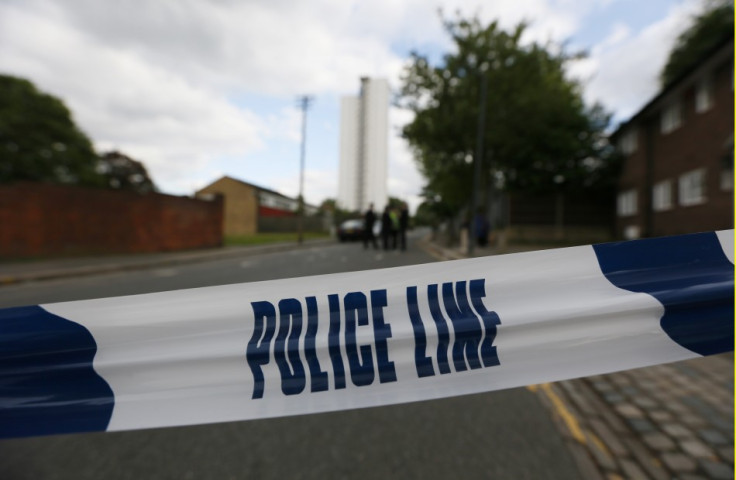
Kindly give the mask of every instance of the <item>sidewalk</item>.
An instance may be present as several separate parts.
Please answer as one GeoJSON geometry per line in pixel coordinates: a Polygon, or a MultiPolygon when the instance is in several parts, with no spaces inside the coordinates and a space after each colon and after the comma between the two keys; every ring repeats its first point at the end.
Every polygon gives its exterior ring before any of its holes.
{"type": "MultiPolygon", "coordinates": [[[[667,480],[734,479],[734,354],[729,353],[680,362],[529,387],[550,411],[577,463],[584,478],[593,480],[642,479],[667,480]]],[[[423,245],[435,256],[447,260],[466,258],[460,251],[436,245],[426,238],[423,245]]],[[[494,248],[476,249],[474,256],[480,256],[534,250],[533,246],[507,246],[502,252],[494,248]]]]}
{"type": "Polygon", "coordinates": [[[555,383],[546,387],[549,391],[540,396],[553,413],[586,478],[619,479],[725,479],[734,479],[734,440],[733,353],[720,355],[555,383]],[[555,398],[560,399],[560,404],[554,405],[555,398]],[[565,421],[565,411],[571,416],[565,421]]]}
{"type": "Polygon", "coordinates": [[[290,242],[251,246],[230,246],[218,248],[159,253],[127,254],[34,260],[22,260],[0,263],[0,287],[24,282],[90,275],[120,271],[145,269],[199,262],[263,254],[310,247],[321,244],[336,242],[331,238],[306,240],[302,245],[290,242]]]}

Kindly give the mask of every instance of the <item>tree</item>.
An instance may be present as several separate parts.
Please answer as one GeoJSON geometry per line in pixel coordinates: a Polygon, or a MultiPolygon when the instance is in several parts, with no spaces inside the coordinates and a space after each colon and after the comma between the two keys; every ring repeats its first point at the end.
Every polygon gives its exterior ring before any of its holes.
{"type": "Polygon", "coordinates": [[[734,13],[732,0],[711,0],[706,3],[704,11],[691,19],[691,24],[678,38],[660,75],[661,86],[665,87],[688,71],[705,56],[708,52],[733,35],[734,31],[734,13]]]}
{"type": "Polygon", "coordinates": [[[327,198],[322,201],[322,202],[319,207],[320,210],[324,212],[334,212],[337,208],[337,204],[336,199],[332,198],[327,198]]]}
{"type": "Polygon", "coordinates": [[[361,218],[363,213],[356,211],[351,211],[340,208],[338,202],[333,198],[326,198],[321,204],[319,208],[321,212],[330,212],[334,225],[337,226],[347,219],[361,218]]]}
{"type": "Polygon", "coordinates": [[[604,132],[610,117],[599,105],[588,107],[583,102],[580,85],[564,76],[567,61],[580,56],[568,54],[556,45],[520,44],[526,27],[523,23],[507,33],[495,21],[486,26],[474,18],[443,22],[456,47],[436,65],[432,65],[427,57],[414,52],[403,74],[399,105],[414,111],[415,117],[401,132],[409,143],[427,183],[425,191],[442,200],[450,217],[469,202],[473,173],[472,161],[476,144],[481,81],[487,82],[486,127],[483,133],[484,178],[496,187],[511,191],[546,193],[595,188],[610,180],[605,171],[612,166],[608,156],[611,151],[604,132]]]}
{"type": "Polygon", "coordinates": [[[437,220],[436,215],[432,209],[432,205],[427,201],[423,201],[417,208],[414,218],[415,224],[418,226],[434,226],[437,220]]]}
{"type": "Polygon", "coordinates": [[[454,212],[447,202],[444,201],[438,194],[434,194],[425,187],[421,196],[426,199],[418,206],[414,217],[416,225],[424,225],[436,228],[442,220],[452,216],[454,212]]]}
{"type": "Polygon", "coordinates": [[[96,170],[97,156],[88,137],[76,126],[68,109],[60,99],[39,91],[32,83],[26,80],[6,75],[0,75],[0,183],[21,180],[87,185],[102,185],[102,178],[96,170]]]}
{"type": "Polygon", "coordinates": [[[399,209],[405,202],[399,198],[397,197],[393,197],[389,196],[387,204],[389,208],[394,208],[399,209]]]}
{"type": "Polygon", "coordinates": [[[158,190],[142,163],[131,158],[124,154],[117,151],[110,151],[100,156],[97,168],[97,170],[104,177],[106,185],[113,189],[131,190],[140,193],[146,193],[158,190]]]}

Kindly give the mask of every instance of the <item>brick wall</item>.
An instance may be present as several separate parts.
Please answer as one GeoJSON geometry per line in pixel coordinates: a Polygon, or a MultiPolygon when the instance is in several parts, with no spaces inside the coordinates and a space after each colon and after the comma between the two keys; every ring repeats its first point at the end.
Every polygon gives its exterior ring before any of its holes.
{"type": "Polygon", "coordinates": [[[33,183],[19,183],[0,186],[0,257],[11,258],[51,255],[157,252],[222,246],[223,202],[221,196],[209,201],[152,193],[144,195],[130,192],[33,183]]]}

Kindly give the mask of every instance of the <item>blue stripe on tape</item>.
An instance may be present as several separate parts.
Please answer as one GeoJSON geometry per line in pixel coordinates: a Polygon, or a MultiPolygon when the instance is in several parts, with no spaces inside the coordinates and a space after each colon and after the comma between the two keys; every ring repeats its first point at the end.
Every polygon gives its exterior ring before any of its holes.
{"type": "Polygon", "coordinates": [[[0,438],[105,430],[110,420],[114,404],[113,392],[107,383],[93,370],[93,360],[97,350],[96,342],[88,330],[80,325],[48,312],[39,306],[0,309],[0,416],[0,438]]]}
{"type": "Polygon", "coordinates": [[[601,268],[607,279],[617,287],[634,292],[646,293],[656,298],[666,308],[660,324],[669,337],[680,345],[700,355],[710,355],[734,350],[734,310],[733,295],[734,266],[727,258],[715,233],[698,234],[595,245],[593,246],[601,268]]]}

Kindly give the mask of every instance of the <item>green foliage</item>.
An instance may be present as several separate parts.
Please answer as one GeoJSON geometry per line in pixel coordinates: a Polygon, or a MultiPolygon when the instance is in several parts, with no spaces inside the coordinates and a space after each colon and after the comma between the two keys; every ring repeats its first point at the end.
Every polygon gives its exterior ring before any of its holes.
{"type": "Polygon", "coordinates": [[[334,226],[338,226],[346,220],[358,218],[362,218],[362,212],[341,209],[338,205],[336,199],[329,198],[324,200],[319,207],[320,211],[327,212],[331,212],[332,216],[332,223],[334,226]]]}
{"type": "Polygon", "coordinates": [[[0,75],[0,183],[21,180],[87,185],[102,185],[103,180],[96,170],[97,157],[87,136],[74,124],[70,112],[60,99],[41,92],[29,81],[6,75],[0,75]]]}
{"type": "Polygon", "coordinates": [[[734,13],[732,0],[712,0],[707,3],[703,12],[693,17],[690,26],[680,34],[674,47],[670,53],[668,60],[660,75],[660,84],[665,87],[692,68],[710,51],[728,38],[733,37],[734,29],[734,13]]]}
{"type": "Polygon", "coordinates": [[[443,219],[447,217],[447,212],[442,211],[443,204],[439,202],[435,202],[430,200],[426,200],[419,205],[414,216],[414,223],[418,226],[429,226],[436,227],[443,219]]]}
{"type": "Polygon", "coordinates": [[[156,187],[143,164],[117,151],[112,151],[101,155],[98,163],[97,170],[104,178],[106,185],[110,188],[114,189],[131,190],[140,193],[146,193],[156,191],[156,187]]]}
{"type": "Polygon", "coordinates": [[[508,190],[542,193],[599,187],[601,181],[611,182],[605,172],[609,167],[610,148],[603,133],[611,117],[599,106],[587,107],[583,102],[579,84],[564,77],[564,65],[578,55],[566,54],[562,48],[554,45],[520,44],[526,25],[521,24],[511,31],[503,31],[496,22],[486,25],[475,18],[445,21],[445,26],[456,47],[435,66],[426,57],[414,52],[403,74],[399,104],[415,113],[413,121],[405,126],[402,133],[409,143],[427,183],[425,197],[433,204],[440,198],[444,207],[433,207],[438,214],[452,215],[469,202],[474,169],[472,162],[476,144],[481,82],[487,82],[488,93],[485,114],[483,179],[494,179],[494,187],[508,190]]]}
{"type": "Polygon", "coordinates": [[[334,212],[337,208],[337,204],[336,199],[332,198],[328,198],[323,200],[319,207],[320,210],[324,212],[334,212]]]}
{"type": "Polygon", "coordinates": [[[395,197],[389,197],[388,200],[387,204],[389,208],[391,208],[400,209],[405,202],[399,198],[395,197]]]}

